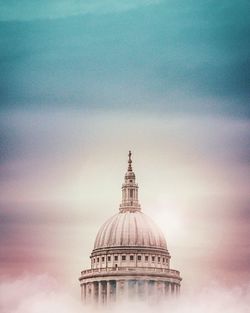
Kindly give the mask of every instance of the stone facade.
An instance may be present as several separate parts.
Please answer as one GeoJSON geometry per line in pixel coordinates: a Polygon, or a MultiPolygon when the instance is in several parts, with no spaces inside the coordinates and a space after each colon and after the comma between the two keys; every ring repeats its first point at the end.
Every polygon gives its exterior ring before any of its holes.
{"type": "Polygon", "coordinates": [[[135,175],[132,169],[131,151],[129,154],[128,169],[125,175],[125,180],[122,186],[122,201],[118,213],[105,222],[100,229],[95,240],[94,248],[91,254],[91,269],[83,270],[79,279],[81,287],[81,297],[83,302],[87,304],[104,304],[135,299],[147,300],[158,300],[169,295],[179,295],[181,278],[179,272],[170,268],[170,257],[164,235],[154,222],[142,212],[138,199],[138,186],[135,180],[135,175]]]}

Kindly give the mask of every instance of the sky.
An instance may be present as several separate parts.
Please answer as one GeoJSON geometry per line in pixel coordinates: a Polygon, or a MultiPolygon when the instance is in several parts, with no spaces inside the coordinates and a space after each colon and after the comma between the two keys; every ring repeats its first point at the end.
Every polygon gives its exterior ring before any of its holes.
{"type": "Polygon", "coordinates": [[[172,259],[172,267],[181,271],[184,290],[196,290],[214,281],[226,286],[242,286],[250,281],[250,216],[249,197],[250,77],[250,44],[249,1],[243,1],[143,0],[125,1],[58,1],[11,0],[0,2],[0,122],[1,132],[0,179],[0,261],[1,275],[11,279],[20,275],[51,275],[77,292],[79,288],[77,279],[81,270],[90,267],[89,258],[98,229],[106,219],[117,212],[121,198],[121,186],[126,169],[128,150],[132,150],[134,169],[140,189],[139,196],[143,211],[157,222],[165,234],[172,259]]]}

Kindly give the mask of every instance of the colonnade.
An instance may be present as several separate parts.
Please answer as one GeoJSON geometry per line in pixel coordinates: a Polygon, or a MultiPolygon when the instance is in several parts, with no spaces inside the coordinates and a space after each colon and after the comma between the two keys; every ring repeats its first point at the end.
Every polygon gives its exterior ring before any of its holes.
{"type": "Polygon", "coordinates": [[[163,298],[169,295],[178,295],[180,291],[180,285],[177,283],[165,281],[143,280],[134,280],[104,280],[88,282],[81,284],[81,298],[83,303],[90,304],[103,304],[124,301],[128,299],[133,300],[154,299],[158,299],[163,298]]]}

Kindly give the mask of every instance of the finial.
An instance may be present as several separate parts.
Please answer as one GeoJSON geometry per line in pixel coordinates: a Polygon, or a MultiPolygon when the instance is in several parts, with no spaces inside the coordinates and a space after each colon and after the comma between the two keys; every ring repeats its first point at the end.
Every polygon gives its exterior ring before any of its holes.
{"type": "Polygon", "coordinates": [[[128,157],[128,168],[126,174],[125,172],[124,182],[122,186],[122,202],[120,205],[120,212],[128,212],[126,211],[132,212],[139,211],[141,210],[140,205],[138,199],[138,186],[136,182],[136,178],[132,168],[132,157],[131,159],[132,154],[129,150],[128,157]]]}
{"type": "Polygon", "coordinates": [[[129,158],[128,163],[129,164],[128,167],[128,171],[132,171],[132,165],[131,167],[132,161],[131,156],[132,154],[130,150],[129,151],[129,155],[128,153],[129,158]]]}

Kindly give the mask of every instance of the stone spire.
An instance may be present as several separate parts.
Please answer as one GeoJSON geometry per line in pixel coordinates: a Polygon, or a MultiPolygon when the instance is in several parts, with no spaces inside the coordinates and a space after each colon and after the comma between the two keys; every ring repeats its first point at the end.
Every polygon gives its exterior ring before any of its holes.
{"type": "Polygon", "coordinates": [[[120,212],[132,211],[130,212],[132,212],[141,210],[140,205],[138,201],[138,186],[135,181],[135,175],[132,168],[132,160],[131,158],[132,154],[130,150],[128,156],[129,157],[128,162],[128,169],[125,175],[125,180],[122,186],[122,202],[120,205],[120,212]]]}

